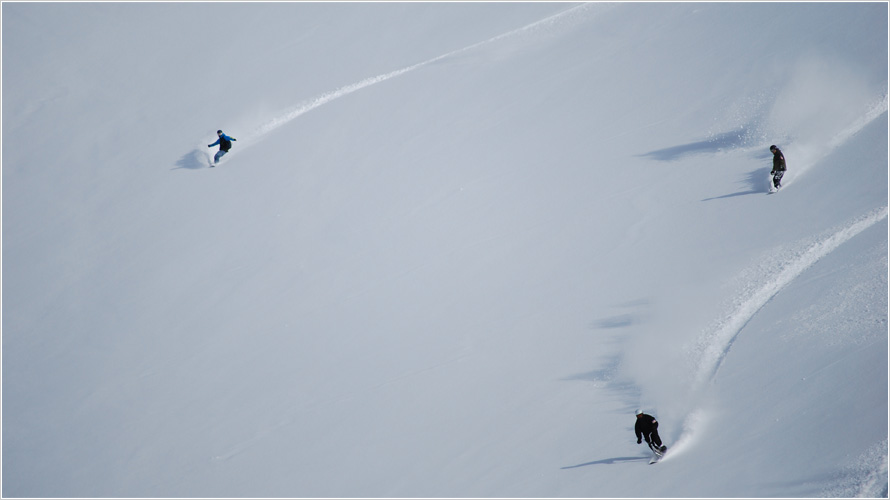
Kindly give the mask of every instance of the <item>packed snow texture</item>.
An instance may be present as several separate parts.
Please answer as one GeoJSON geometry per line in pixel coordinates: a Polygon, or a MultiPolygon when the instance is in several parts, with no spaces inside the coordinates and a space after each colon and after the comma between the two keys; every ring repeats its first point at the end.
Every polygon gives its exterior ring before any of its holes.
{"type": "Polygon", "coordinates": [[[3,497],[737,497],[888,496],[887,4],[883,3],[2,3],[3,497]],[[656,415],[670,453],[656,466],[633,434],[635,407],[656,415]],[[784,151],[789,168],[780,193],[768,195],[773,143],[784,151]],[[238,139],[219,167],[209,169],[217,128],[238,139]]]}

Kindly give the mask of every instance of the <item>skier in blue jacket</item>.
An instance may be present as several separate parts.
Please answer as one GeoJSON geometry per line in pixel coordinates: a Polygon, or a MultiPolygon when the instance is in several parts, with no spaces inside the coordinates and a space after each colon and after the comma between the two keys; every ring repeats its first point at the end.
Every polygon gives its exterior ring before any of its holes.
{"type": "Polygon", "coordinates": [[[213,143],[207,146],[212,147],[219,144],[219,150],[214,157],[214,165],[218,163],[221,158],[232,148],[232,142],[237,140],[224,134],[222,130],[217,130],[218,139],[213,143]]]}

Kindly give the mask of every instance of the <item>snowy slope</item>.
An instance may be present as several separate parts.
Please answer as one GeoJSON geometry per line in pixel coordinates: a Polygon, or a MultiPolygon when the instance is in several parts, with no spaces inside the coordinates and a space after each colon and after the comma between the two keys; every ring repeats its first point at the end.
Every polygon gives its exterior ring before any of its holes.
{"type": "Polygon", "coordinates": [[[240,3],[2,4],[3,143],[3,496],[398,497],[887,496],[887,5],[878,3],[687,3],[568,4],[554,3],[240,3]],[[672,454],[655,467],[633,435],[633,409],[655,413],[672,454]],[[766,196],[771,143],[782,147],[790,166],[782,192],[766,196]],[[239,140],[221,166],[207,169],[218,127],[239,140]]]}

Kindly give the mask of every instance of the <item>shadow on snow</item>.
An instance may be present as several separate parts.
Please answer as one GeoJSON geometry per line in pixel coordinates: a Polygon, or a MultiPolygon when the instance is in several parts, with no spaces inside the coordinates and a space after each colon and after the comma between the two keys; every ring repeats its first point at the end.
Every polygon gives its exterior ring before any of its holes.
{"type": "Polygon", "coordinates": [[[646,461],[650,460],[651,456],[635,456],[631,457],[617,457],[594,461],[560,468],[564,470],[594,465],[611,465],[622,462],[627,462],[646,461]]]}
{"type": "Polygon", "coordinates": [[[742,183],[747,185],[747,189],[739,192],[704,199],[701,201],[710,201],[722,199],[726,199],[741,196],[757,194],[767,194],[770,188],[771,179],[764,167],[760,168],[747,173],[742,183]]]}
{"type": "Polygon", "coordinates": [[[750,141],[750,136],[749,127],[742,127],[738,130],[734,130],[729,132],[721,133],[704,140],[649,152],[638,156],[647,157],[658,161],[667,162],[676,161],[688,156],[699,154],[711,154],[726,150],[733,149],[744,146],[750,141]]]}
{"type": "Polygon", "coordinates": [[[175,163],[176,167],[172,170],[181,169],[200,169],[209,167],[206,156],[200,149],[195,149],[184,155],[175,163]]]}

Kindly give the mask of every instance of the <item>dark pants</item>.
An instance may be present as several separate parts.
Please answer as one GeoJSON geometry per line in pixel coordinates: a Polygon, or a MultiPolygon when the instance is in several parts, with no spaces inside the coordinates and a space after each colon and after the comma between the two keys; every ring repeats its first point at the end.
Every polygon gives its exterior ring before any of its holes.
{"type": "Polygon", "coordinates": [[[782,178],[785,172],[786,171],[774,171],[773,176],[773,183],[775,188],[777,189],[780,187],[781,181],[782,178]]]}
{"type": "Polygon", "coordinates": [[[644,435],[644,439],[652,450],[657,451],[662,446],[662,442],[658,434],[657,429],[648,434],[649,435],[644,435]]]}

